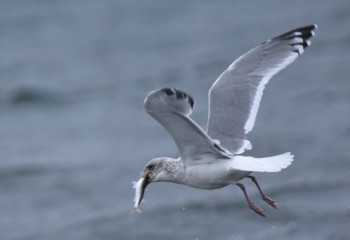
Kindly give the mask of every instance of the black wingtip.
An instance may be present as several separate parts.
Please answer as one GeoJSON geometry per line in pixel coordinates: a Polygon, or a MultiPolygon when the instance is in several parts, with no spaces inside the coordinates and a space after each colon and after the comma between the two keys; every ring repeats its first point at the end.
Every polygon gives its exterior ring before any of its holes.
{"type": "Polygon", "coordinates": [[[315,32],[314,32],[317,27],[319,27],[315,24],[311,24],[313,25],[309,25],[301,27],[291,30],[276,37],[271,39],[272,40],[289,40],[293,41],[293,40],[301,37],[302,41],[298,40],[300,41],[290,43],[290,46],[295,46],[299,45],[303,47],[301,48],[296,47],[293,51],[292,49],[292,51],[300,55],[303,53],[303,50],[311,45],[311,43],[310,39],[314,36],[315,32]]]}
{"type": "Polygon", "coordinates": [[[173,88],[163,88],[162,91],[168,96],[176,95],[177,100],[178,99],[182,99],[187,98],[190,105],[193,110],[194,104],[194,100],[192,96],[188,94],[183,91],[173,88]]]}
{"type": "Polygon", "coordinates": [[[304,39],[308,39],[314,36],[314,30],[318,28],[319,27],[315,24],[311,24],[313,25],[309,25],[301,27],[291,30],[276,37],[273,39],[289,39],[293,38],[297,36],[301,37],[304,39]]]}
{"type": "Polygon", "coordinates": [[[190,105],[193,110],[194,105],[194,101],[193,97],[189,95],[188,98],[188,102],[190,105]]]}
{"type": "Polygon", "coordinates": [[[166,93],[167,96],[170,96],[175,94],[175,93],[172,88],[163,88],[162,91],[166,93]]]}

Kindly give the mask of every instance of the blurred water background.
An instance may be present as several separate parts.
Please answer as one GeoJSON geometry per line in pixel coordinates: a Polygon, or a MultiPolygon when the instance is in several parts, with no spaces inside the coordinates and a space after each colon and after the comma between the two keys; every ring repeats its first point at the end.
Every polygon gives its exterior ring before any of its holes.
{"type": "Polygon", "coordinates": [[[350,156],[350,1],[276,1],[184,1],[52,0],[2,0],[0,4],[0,240],[75,239],[262,239],[350,239],[350,182],[349,178],[350,156]],[[131,180],[137,180],[146,162],[154,156],[177,156],[177,150],[170,137],[143,109],[143,101],[148,92],[157,88],[169,86],[185,90],[194,96],[196,103],[193,118],[205,127],[207,115],[207,92],[212,83],[231,62],[246,51],[269,38],[294,28],[316,22],[319,27],[311,47],[294,63],[275,77],[266,88],[254,130],[249,136],[254,149],[244,154],[260,157],[291,151],[296,157],[293,165],[278,174],[256,174],[264,190],[279,203],[279,210],[272,209],[260,199],[255,187],[248,181],[244,181],[254,202],[265,208],[268,218],[263,219],[248,209],[240,189],[232,187],[211,191],[200,190],[174,184],[161,183],[151,185],[146,193],[142,214],[131,214],[133,194],[131,180]]]}

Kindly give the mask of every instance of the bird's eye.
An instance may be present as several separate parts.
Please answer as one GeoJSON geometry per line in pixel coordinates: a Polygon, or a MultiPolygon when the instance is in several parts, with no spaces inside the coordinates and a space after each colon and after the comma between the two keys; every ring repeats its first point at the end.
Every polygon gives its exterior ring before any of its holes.
{"type": "Polygon", "coordinates": [[[155,166],[154,164],[151,164],[146,167],[147,169],[147,170],[151,171],[154,170],[155,166]]]}

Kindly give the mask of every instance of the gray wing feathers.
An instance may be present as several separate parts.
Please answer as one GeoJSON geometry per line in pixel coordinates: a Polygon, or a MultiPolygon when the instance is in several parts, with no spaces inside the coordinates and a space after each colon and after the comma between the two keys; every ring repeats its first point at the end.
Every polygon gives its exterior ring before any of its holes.
{"type": "Polygon", "coordinates": [[[234,153],[240,153],[247,149],[251,148],[250,142],[246,138],[246,134],[252,130],[260,103],[264,88],[273,75],[277,73],[295,60],[298,56],[302,54],[304,49],[310,45],[309,39],[313,36],[313,31],[317,25],[311,25],[290,31],[277,37],[273,38],[254,48],[234,61],[219,77],[212,86],[209,92],[209,113],[207,131],[211,138],[219,140],[222,146],[234,153]]]}
{"type": "Polygon", "coordinates": [[[147,112],[154,118],[169,132],[176,144],[181,157],[186,164],[193,165],[195,162],[202,163],[202,157],[206,154],[211,154],[217,156],[227,156],[224,149],[223,149],[212,141],[205,131],[204,131],[188,116],[191,114],[194,103],[193,98],[189,95],[181,91],[171,88],[164,88],[166,89],[157,90],[152,92],[146,97],[144,105],[147,112]]]}

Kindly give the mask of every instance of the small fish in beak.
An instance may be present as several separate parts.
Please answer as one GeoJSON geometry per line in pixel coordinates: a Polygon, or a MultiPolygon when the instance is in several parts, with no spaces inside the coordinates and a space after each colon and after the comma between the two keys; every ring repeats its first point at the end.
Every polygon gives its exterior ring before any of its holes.
{"type": "Polygon", "coordinates": [[[150,174],[151,173],[148,173],[143,176],[145,177],[140,178],[137,182],[133,182],[133,188],[135,188],[134,208],[134,210],[139,211],[140,211],[140,209],[139,207],[144,195],[145,190],[148,184],[149,184],[150,174]]]}

